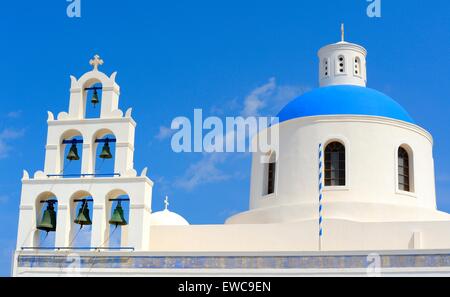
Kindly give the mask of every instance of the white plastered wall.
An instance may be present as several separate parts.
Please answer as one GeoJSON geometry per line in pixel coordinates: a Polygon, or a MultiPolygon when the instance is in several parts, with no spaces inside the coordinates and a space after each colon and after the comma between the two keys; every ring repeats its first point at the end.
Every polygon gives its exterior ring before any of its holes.
{"type": "Polygon", "coordinates": [[[356,44],[345,42],[340,42],[328,45],[323,47],[318,51],[319,63],[319,80],[320,86],[341,85],[351,85],[366,86],[367,79],[366,60],[367,51],[361,46],[356,44]],[[344,64],[343,68],[344,72],[340,72],[340,62],[338,58],[342,56],[345,59],[341,62],[344,64]],[[358,59],[358,63],[355,63],[355,59],[358,59]],[[357,68],[355,69],[355,64],[358,64],[357,68]],[[328,69],[324,68],[328,65],[328,69]],[[354,72],[357,69],[357,73],[354,72]]]}
{"type": "MultiPolygon", "coordinates": [[[[262,224],[191,225],[187,226],[152,226],[149,251],[162,252],[282,252],[309,251],[319,251],[318,225],[317,220],[309,220],[301,222],[262,224]]],[[[329,219],[325,217],[323,226],[322,251],[392,250],[425,249],[448,249],[450,245],[450,221],[384,222],[357,222],[339,219],[329,219]]]]}
{"type": "Polygon", "coordinates": [[[328,217],[348,220],[381,222],[386,221],[419,220],[429,220],[449,218],[447,214],[437,212],[434,179],[434,163],[432,153],[432,139],[430,134],[418,126],[400,121],[381,117],[340,115],[342,116],[322,116],[299,118],[284,122],[270,129],[279,128],[280,137],[276,175],[275,194],[263,196],[264,164],[260,161],[261,153],[253,153],[250,198],[250,210],[236,215],[228,219],[227,223],[262,223],[307,220],[317,216],[318,190],[318,146],[321,142],[324,147],[331,141],[339,141],[345,145],[346,153],[346,186],[325,187],[323,203],[328,217]],[[413,174],[413,192],[399,191],[397,179],[397,150],[400,145],[406,145],[413,151],[410,155],[413,174]]]}

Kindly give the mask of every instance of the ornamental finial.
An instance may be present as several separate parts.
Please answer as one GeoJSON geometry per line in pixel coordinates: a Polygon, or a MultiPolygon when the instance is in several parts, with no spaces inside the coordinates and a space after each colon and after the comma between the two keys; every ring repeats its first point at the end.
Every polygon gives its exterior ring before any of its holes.
{"type": "Polygon", "coordinates": [[[169,200],[168,202],[168,197],[166,194],[164,202],[165,206],[165,210],[168,210],[169,200]]]}
{"type": "Polygon", "coordinates": [[[341,23],[341,41],[344,42],[344,23],[341,23]]]}
{"type": "Polygon", "coordinates": [[[93,70],[98,71],[98,66],[103,64],[104,63],[102,59],[101,59],[99,55],[95,54],[97,55],[94,55],[93,60],[92,58],[89,62],[89,64],[93,66],[93,70]]]}

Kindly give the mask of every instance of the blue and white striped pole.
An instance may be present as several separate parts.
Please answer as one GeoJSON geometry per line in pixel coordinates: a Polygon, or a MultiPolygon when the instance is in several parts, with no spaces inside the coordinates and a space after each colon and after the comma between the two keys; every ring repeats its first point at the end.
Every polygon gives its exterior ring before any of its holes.
{"type": "Polygon", "coordinates": [[[318,179],[319,199],[319,252],[322,248],[322,238],[323,234],[322,223],[323,219],[322,215],[322,211],[323,185],[323,154],[322,145],[320,142],[319,147],[318,157],[319,165],[318,179]]]}

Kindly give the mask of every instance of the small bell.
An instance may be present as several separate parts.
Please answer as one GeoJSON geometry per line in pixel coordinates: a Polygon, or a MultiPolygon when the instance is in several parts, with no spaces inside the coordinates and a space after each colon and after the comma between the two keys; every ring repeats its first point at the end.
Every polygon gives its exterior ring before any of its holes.
{"type": "Polygon", "coordinates": [[[71,161],[75,160],[79,160],[80,159],[78,154],[77,147],[75,143],[72,143],[71,147],[68,153],[66,158],[71,161]]]}
{"type": "Polygon", "coordinates": [[[116,225],[114,226],[123,225],[127,225],[127,222],[124,217],[124,213],[123,209],[121,205],[121,201],[118,201],[116,208],[114,210],[110,220],[109,219],[109,224],[116,225]]]}
{"type": "Polygon", "coordinates": [[[74,221],[74,223],[81,225],[80,229],[81,228],[85,225],[91,225],[92,223],[89,213],[88,204],[86,200],[83,200],[83,203],[80,209],[79,210],[77,218],[74,221]]]}
{"type": "Polygon", "coordinates": [[[37,225],[37,229],[39,230],[46,231],[47,233],[52,231],[56,231],[56,213],[54,209],[54,206],[52,202],[48,202],[47,209],[44,211],[41,222],[37,225]]]}
{"type": "Polygon", "coordinates": [[[96,104],[98,104],[100,102],[98,96],[97,89],[94,88],[92,97],[91,98],[91,102],[93,105],[95,109],[96,104]]]}
{"type": "Polygon", "coordinates": [[[99,156],[102,159],[111,159],[112,157],[112,155],[110,151],[109,142],[107,139],[102,149],[102,151],[99,156]]]}

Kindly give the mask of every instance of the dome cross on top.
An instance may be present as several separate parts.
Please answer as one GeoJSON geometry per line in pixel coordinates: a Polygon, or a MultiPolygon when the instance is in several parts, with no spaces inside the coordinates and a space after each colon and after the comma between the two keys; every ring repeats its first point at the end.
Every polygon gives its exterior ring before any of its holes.
{"type": "Polygon", "coordinates": [[[90,60],[89,63],[92,67],[93,65],[93,71],[98,71],[98,66],[101,65],[99,66],[103,65],[104,61],[102,60],[98,54],[94,55],[93,59],[90,60]]]}
{"type": "Polygon", "coordinates": [[[165,210],[168,210],[169,203],[168,196],[166,195],[164,200],[165,210]]]}

